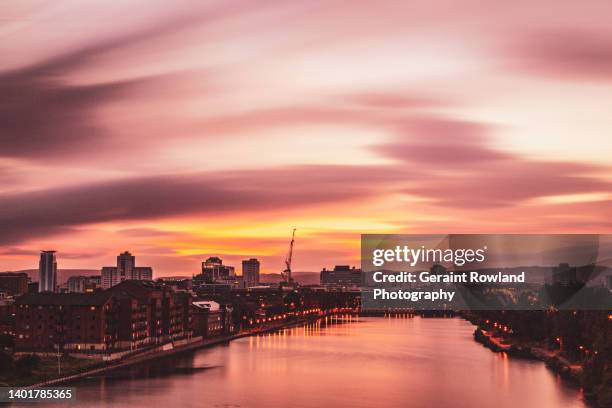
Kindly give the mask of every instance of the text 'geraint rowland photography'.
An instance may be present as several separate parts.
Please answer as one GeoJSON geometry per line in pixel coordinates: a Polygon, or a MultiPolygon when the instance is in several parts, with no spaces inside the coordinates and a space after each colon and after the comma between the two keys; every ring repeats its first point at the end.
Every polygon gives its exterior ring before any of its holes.
{"type": "Polygon", "coordinates": [[[596,309],[609,307],[609,298],[599,298],[592,289],[599,283],[597,259],[607,259],[608,254],[601,254],[602,249],[601,240],[608,240],[609,236],[579,235],[456,235],[362,235],[362,267],[364,274],[362,297],[362,306],[367,309],[426,309],[430,310],[469,309],[545,309],[551,306],[563,308],[596,309]]]}

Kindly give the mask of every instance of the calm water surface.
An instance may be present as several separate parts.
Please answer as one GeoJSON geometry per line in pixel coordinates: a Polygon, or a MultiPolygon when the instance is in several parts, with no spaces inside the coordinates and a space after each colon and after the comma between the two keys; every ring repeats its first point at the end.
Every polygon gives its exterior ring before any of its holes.
{"type": "MultiPolygon", "coordinates": [[[[544,408],[555,407],[572,408],[585,407],[578,390],[563,382],[542,363],[512,359],[484,348],[472,339],[473,325],[460,319],[384,318],[352,318],[341,324],[326,324],[325,321],[276,333],[241,339],[228,344],[111,373],[103,377],[87,379],[77,384],[77,406],[90,407],[315,407],[399,407],[430,408],[455,407],[544,408]]],[[[59,405],[43,404],[48,407],[59,405]]]]}

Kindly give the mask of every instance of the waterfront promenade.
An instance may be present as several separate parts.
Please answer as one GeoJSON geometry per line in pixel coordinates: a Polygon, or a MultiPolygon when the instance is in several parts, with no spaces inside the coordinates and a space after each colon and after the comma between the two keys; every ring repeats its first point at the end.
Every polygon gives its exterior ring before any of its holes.
{"type": "Polygon", "coordinates": [[[347,308],[327,311],[314,310],[292,320],[272,321],[250,329],[241,331],[237,333],[209,338],[198,338],[186,339],[167,343],[139,351],[132,352],[122,357],[111,360],[105,361],[99,366],[73,374],[51,378],[47,380],[28,385],[24,388],[33,388],[53,386],[69,383],[87,377],[102,374],[109,371],[127,367],[155,359],[166,358],[178,354],[226,343],[241,338],[293,327],[327,317],[350,314],[357,314],[354,310],[347,308]]]}

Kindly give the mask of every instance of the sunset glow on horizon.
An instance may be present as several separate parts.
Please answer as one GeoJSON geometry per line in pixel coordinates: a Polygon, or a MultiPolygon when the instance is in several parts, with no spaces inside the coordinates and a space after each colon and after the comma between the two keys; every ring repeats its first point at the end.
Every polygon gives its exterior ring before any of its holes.
{"type": "Polygon", "coordinates": [[[612,188],[612,3],[517,2],[496,4],[480,1],[356,2],[154,1],[107,2],[26,0],[0,3],[0,267],[0,271],[36,268],[40,249],[56,249],[59,268],[95,269],[114,264],[116,255],[128,249],[140,265],[152,265],[155,277],[198,274],[202,260],[214,255],[240,270],[240,260],[257,256],[265,273],[281,272],[293,228],[297,228],[293,270],[314,272],[340,264],[359,265],[360,233],[612,233],[612,188]]]}

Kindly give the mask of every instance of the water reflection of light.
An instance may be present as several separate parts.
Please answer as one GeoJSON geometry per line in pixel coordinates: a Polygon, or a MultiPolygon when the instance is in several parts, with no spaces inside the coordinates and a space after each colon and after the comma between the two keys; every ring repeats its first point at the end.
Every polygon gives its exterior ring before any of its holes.
{"type": "Polygon", "coordinates": [[[506,352],[502,352],[501,354],[500,352],[502,364],[502,384],[505,391],[509,388],[509,358],[507,353],[506,352]]]}
{"type": "MultiPolygon", "coordinates": [[[[156,371],[133,370],[141,374],[118,381],[91,380],[79,387],[79,405],[97,408],[129,406],[137,408],[155,405],[208,406],[246,406],[259,408],[290,405],[311,408],[331,406],[342,408],[408,405],[419,407],[443,407],[460,405],[471,408],[498,407],[585,408],[584,402],[578,400],[578,391],[555,385],[553,374],[542,365],[510,358],[505,353],[494,354],[472,340],[473,326],[461,320],[409,318],[406,313],[390,318],[362,318],[346,315],[299,324],[293,327],[238,340],[225,347],[202,349],[195,354],[198,364],[218,367],[213,370],[196,371],[188,375],[158,376],[156,371]],[[340,391],[337,384],[339,377],[346,388],[340,391]],[[250,382],[245,388],[244,378],[250,382]]],[[[167,359],[169,365],[192,366],[190,361],[167,359]]]]}
{"type": "Polygon", "coordinates": [[[106,398],[106,377],[102,377],[100,384],[100,394],[101,400],[107,399],[106,398]]]}

